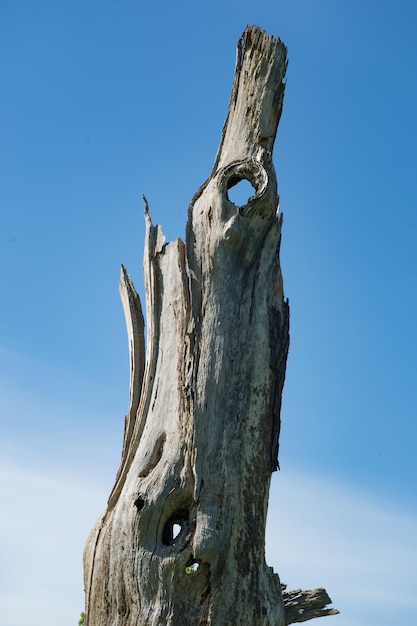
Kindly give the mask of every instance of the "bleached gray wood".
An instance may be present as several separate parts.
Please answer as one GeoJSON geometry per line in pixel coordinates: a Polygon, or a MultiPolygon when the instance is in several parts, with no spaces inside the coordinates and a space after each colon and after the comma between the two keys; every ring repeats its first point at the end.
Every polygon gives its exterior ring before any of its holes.
{"type": "Polygon", "coordinates": [[[144,325],[139,299],[129,276],[122,267],[121,294],[127,322],[131,364],[131,386],[121,463],[106,510],[91,531],[85,551],[86,625],[91,626],[195,626],[199,625],[284,626],[285,616],[280,579],[265,563],[265,526],[271,472],[277,469],[281,398],[289,339],[289,310],[284,298],[279,256],[282,219],[279,212],[276,177],[272,160],[272,151],[282,107],[287,50],[280,40],[250,26],[239,40],[234,81],[226,120],[212,173],[195,195],[189,209],[186,239],[164,244],[161,226],[153,226],[145,199],[146,236],[144,262],[147,331],[146,356],[144,360],[144,325]],[[227,192],[243,178],[252,182],[253,194],[242,207],[234,205],[227,192]]]}
{"type": "Polygon", "coordinates": [[[290,624],[304,622],[319,617],[335,615],[340,614],[337,609],[327,607],[332,601],[324,588],[320,588],[304,591],[300,589],[287,592],[283,584],[283,594],[285,613],[285,622],[286,626],[290,624]]]}

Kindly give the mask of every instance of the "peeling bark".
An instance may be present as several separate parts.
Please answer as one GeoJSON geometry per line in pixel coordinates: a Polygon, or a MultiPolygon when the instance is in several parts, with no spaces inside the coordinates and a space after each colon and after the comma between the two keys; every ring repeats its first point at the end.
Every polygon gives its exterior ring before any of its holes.
{"type": "Polygon", "coordinates": [[[164,244],[161,226],[153,226],[145,199],[146,238],[144,260],[147,332],[145,360],[144,324],[139,298],[124,268],[121,277],[121,295],[127,321],[131,366],[130,406],[126,419],[121,463],[106,511],[91,531],[85,550],[86,626],[191,626],[200,625],[283,626],[287,623],[279,578],[265,563],[265,526],[271,472],[277,468],[281,399],[289,340],[289,307],[284,297],[279,258],[282,218],[279,212],[276,177],[271,155],[282,107],[287,50],[280,40],[250,26],[239,40],[235,73],[229,107],[212,173],[195,195],[189,208],[185,245],[180,239],[164,244]],[[229,200],[228,190],[243,179],[251,181],[253,194],[242,207],[229,200]]]}

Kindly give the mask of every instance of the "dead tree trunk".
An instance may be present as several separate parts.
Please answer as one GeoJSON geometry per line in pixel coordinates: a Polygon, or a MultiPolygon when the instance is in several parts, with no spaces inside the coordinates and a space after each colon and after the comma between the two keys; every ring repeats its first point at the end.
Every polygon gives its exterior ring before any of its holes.
{"type": "Polygon", "coordinates": [[[164,245],[160,226],[153,227],[145,200],[146,238],[144,261],[147,331],[145,359],[144,323],[139,298],[126,271],[122,268],[121,295],[126,315],[131,357],[130,408],[126,417],[122,460],[106,511],[91,532],[85,550],[86,617],[88,626],[192,626],[201,625],[282,626],[287,622],[279,577],[264,563],[265,527],[271,472],[277,469],[281,398],[289,339],[289,310],[283,294],[279,257],[281,223],[272,151],[282,107],[287,48],[278,40],[251,26],[239,40],[234,81],[227,116],[212,173],[193,198],[189,210],[185,246],[181,239],[164,245]],[[243,206],[237,206],[228,198],[228,190],[244,179],[251,181],[253,194],[243,206]]]}

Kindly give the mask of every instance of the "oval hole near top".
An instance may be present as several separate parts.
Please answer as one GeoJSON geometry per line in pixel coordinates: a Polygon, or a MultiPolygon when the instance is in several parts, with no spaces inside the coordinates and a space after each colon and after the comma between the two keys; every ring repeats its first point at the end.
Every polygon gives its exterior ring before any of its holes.
{"type": "Polygon", "coordinates": [[[229,181],[230,187],[228,187],[227,196],[229,200],[239,207],[243,206],[247,204],[250,197],[254,196],[256,190],[248,179],[242,178],[235,181],[232,179],[229,181]]]}

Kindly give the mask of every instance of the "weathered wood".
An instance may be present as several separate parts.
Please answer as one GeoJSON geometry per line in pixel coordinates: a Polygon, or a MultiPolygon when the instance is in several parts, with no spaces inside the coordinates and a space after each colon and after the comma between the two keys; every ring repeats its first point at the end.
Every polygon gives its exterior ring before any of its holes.
{"type": "Polygon", "coordinates": [[[287,50],[281,41],[253,27],[247,28],[238,45],[235,74],[228,112],[212,173],[193,198],[189,209],[186,239],[164,244],[161,227],[153,226],[145,199],[146,238],[144,260],[147,332],[145,361],[143,319],[139,300],[127,272],[122,268],[121,293],[127,322],[131,364],[130,407],[126,418],[122,460],[106,510],[91,532],[85,550],[86,626],[193,626],[197,625],[285,626],[285,613],[279,578],[265,563],[265,526],[271,472],[277,468],[281,400],[289,339],[289,310],[283,292],[279,253],[282,219],[279,212],[276,177],[271,155],[282,107],[287,50]],[[253,195],[240,207],[229,200],[228,190],[245,178],[253,185],[253,195]]]}
{"type": "Polygon", "coordinates": [[[304,591],[300,589],[291,591],[286,591],[286,586],[282,585],[283,596],[285,611],[285,623],[286,625],[308,621],[315,618],[339,614],[339,610],[326,608],[332,602],[325,589],[321,588],[304,591]]]}

